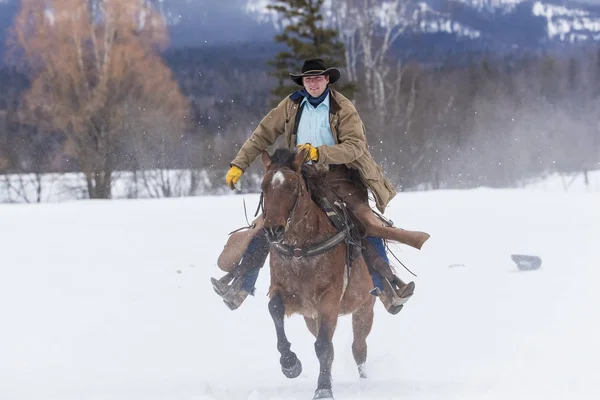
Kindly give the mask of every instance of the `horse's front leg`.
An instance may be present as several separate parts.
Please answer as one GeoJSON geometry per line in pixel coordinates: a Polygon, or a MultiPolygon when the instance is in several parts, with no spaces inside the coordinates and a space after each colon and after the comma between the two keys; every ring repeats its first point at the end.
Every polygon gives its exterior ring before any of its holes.
{"type": "Polygon", "coordinates": [[[281,355],[280,360],[282,371],[287,378],[296,378],[302,373],[302,365],[295,353],[290,350],[291,345],[286,336],[284,327],[285,307],[281,295],[277,292],[271,299],[269,302],[269,310],[275,325],[277,340],[277,348],[281,355]]]}
{"type": "Polygon", "coordinates": [[[320,372],[318,380],[318,386],[314,396],[313,400],[333,400],[332,383],[331,370],[334,357],[334,349],[332,341],[333,335],[337,325],[338,313],[337,307],[333,307],[325,313],[319,316],[318,330],[317,339],[315,343],[315,351],[320,364],[320,372]]]}

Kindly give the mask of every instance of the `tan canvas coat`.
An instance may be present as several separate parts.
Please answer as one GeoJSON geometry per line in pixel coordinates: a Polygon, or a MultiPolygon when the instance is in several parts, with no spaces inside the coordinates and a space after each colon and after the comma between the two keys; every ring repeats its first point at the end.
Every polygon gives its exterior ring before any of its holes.
{"type": "MultiPolygon", "coordinates": [[[[319,158],[316,166],[327,166],[333,164],[344,164],[349,168],[354,168],[358,170],[364,184],[370,189],[374,196],[377,208],[383,213],[388,204],[397,193],[389,180],[384,176],[382,170],[373,159],[368,149],[364,125],[351,101],[338,92],[331,89],[330,94],[330,126],[335,142],[334,146],[318,146],[319,158]]],[[[286,145],[292,150],[296,145],[296,136],[293,131],[295,119],[301,100],[294,101],[287,97],[264,117],[250,137],[244,144],[231,164],[246,170],[259,155],[276,141],[279,136],[284,135],[286,145]]]]}

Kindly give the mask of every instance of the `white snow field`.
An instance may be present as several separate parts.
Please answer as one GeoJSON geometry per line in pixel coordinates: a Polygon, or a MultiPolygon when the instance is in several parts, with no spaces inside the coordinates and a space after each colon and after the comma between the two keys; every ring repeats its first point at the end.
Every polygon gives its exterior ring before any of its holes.
{"type": "MultiPolygon", "coordinates": [[[[75,201],[61,203],[0,205],[0,399],[65,400],[281,400],[311,399],[316,388],[318,366],[312,338],[299,315],[286,320],[288,336],[305,369],[297,380],[285,379],[280,370],[273,323],[267,310],[268,267],[262,270],[255,297],[249,297],[237,311],[229,311],[212,290],[209,278],[223,275],[215,263],[229,232],[245,224],[241,199],[246,199],[250,215],[258,202],[258,195],[149,200],[75,201]]],[[[398,315],[388,315],[378,300],[373,331],[368,339],[367,380],[359,380],[351,352],[352,335],[349,317],[342,317],[334,338],[333,390],[336,400],[379,399],[600,399],[600,293],[600,192],[479,189],[475,190],[402,193],[395,198],[386,213],[399,227],[425,231],[433,235],[420,252],[403,245],[394,245],[395,254],[417,274],[415,295],[398,315]],[[521,273],[509,256],[515,252],[543,257],[542,268],[521,273]]],[[[412,278],[401,266],[398,271],[402,279],[412,278]]]]}

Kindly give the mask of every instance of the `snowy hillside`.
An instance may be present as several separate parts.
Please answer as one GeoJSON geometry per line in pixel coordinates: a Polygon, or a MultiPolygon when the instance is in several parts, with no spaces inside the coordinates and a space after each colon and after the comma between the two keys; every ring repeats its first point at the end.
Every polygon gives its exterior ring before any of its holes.
{"type": "MultiPolygon", "coordinates": [[[[280,373],[273,324],[267,310],[268,269],[264,269],[259,280],[257,294],[232,313],[212,291],[209,277],[222,275],[214,264],[230,231],[244,224],[242,198],[252,210],[258,199],[257,195],[154,200],[81,201],[34,205],[0,205],[2,260],[0,268],[0,400],[296,400],[312,398],[318,370],[312,339],[299,316],[287,320],[288,336],[305,369],[297,380],[289,380],[280,373]]],[[[425,230],[433,236],[421,251],[395,245],[395,254],[417,274],[415,295],[400,314],[391,316],[377,303],[374,329],[369,337],[368,380],[359,381],[350,350],[352,337],[349,318],[343,318],[335,335],[334,390],[337,400],[380,399],[570,399],[599,399],[600,324],[595,307],[600,301],[597,282],[600,277],[600,193],[480,189],[401,194],[392,202],[387,215],[401,227],[425,230]],[[520,273],[509,257],[513,253],[537,254],[544,259],[541,269],[520,273]]],[[[407,280],[412,277],[401,268],[399,275],[407,280]]]]}
{"type": "Polygon", "coordinates": [[[562,40],[574,41],[591,39],[596,40],[600,40],[600,14],[588,11],[578,8],[569,8],[562,6],[550,4],[545,4],[539,1],[533,4],[533,15],[544,17],[547,21],[547,32],[549,38],[556,38],[562,40]]]}
{"type": "MultiPolygon", "coordinates": [[[[437,44],[453,51],[466,51],[471,48],[490,48],[498,50],[511,48],[515,45],[534,49],[551,44],[598,40],[600,35],[600,4],[595,0],[424,0],[410,2],[414,7],[408,10],[413,22],[419,20],[418,27],[414,24],[408,32],[412,35],[416,33],[425,33],[422,38],[431,46],[437,44]]],[[[264,8],[272,0],[150,0],[165,17],[169,25],[172,45],[177,48],[192,46],[221,45],[251,41],[257,43],[272,43],[276,31],[270,22],[272,15],[264,8]]],[[[5,42],[5,30],[11,25],[19,7],[19,0],[0,0],[0,39],[5,42]]],[[[344,2],[326,0],[326,4],[338,6],[344,2]]],[[[381,0],[380,3],[391,4],[393,0],[381,0]]],[[[410,46],[412,41],[405,41],[402,46],[410,46]]],[[[424,44],[417,42],[415,52],[424,44]]],[[[0,56],[4,47],[0,44],[0,56]]],[[[375,10],[381,15],[383,10],[375,10]]]]}
{"type": "Polygon", "coordinates": [[[518,5],[528,0],[455,0],[456,2],[464,4],[480,11],[497,12],[506,13],[512,11],[518,5]]]}
{"type": "MultiPolygon", "coordinates": [[[[496,43],[507,41],[521,42],[529,40],[533,43],[549,41],[564,41],[573,42],[591,40],[600,40],[600,10],[593,1],[569,1],[547,0],[539,1],[517,0],[454,0],[448,1],[427,0],[414,3],[414,9],[408,8],[408,12],[398,13],[398,17],[407,21],[419,19],[418,30],[429,34],[442,33],[452,34],[459,38],[486,40],[496,43]],[[515,35],[520,36],[516,41],[515,35]]],[[[265,8],[272,0],[246,0],[246,11],[261,21],[275,19],[275,14],[265,8]]],[[[390,14],[394,0],[385,0],[380,2],[379,10],[374,11],[374,15],[390,14]]],[[[326,14],[333,7],[338,7],[340,3],[333,0],[325,0],[326,14]]],[[[402,5],[396,10],[403,10],[402,5]]]]}

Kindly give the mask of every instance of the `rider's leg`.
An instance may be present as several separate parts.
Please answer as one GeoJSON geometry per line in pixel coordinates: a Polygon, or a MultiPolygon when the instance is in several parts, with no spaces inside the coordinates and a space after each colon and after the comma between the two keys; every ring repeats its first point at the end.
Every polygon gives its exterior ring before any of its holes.
{"type": "MultiPolygon", "coordinates": [[[[389,265],[389,260],[386,253],[384,243],[382,239],[370,236],[366,238],[375,248],[379,256],[389,265]]],[[[370,272],[374,287],[374,288],[378,288],[382,291],[384,290],[383,283],[383,278],[381,274],[376,270],[370,268],[370,272]]]]}
{"type": "Polygon", "coordinates": [[[233,280],[230,285],[220,281],[213,279],[212,280],[215,291],[222,297],[229,308],[234,309],[239,307],[249,294],[253,295],[255,290],[254,286],[257,280],[261,268],[264,264],[269,252],[269,244],[263,231],[260,231],[253,237],[244,253],[241,260],[232,272],[233,280]]]}
{"type": "Polygon", "coordinates": [[[368,266],[375,286],[371,293],[379,297],[384,305],[387,311],[393,314],[399,312],[403,305],[413,293],[415,287],[414,282],[405,283],[393,273],[386,254],[384,244],[382,238],[369,237],[362,241],[363,249],[363,257],[368,266]]]}
{"type": "Polygon", "coordinates": [[[251,295],[255,295],[255,284],[258,278],[260,270],[261,267],[257,267],[252,269],[246,273],[243,284],[242,289],[243,290],[247,292],[251,295]]]}

